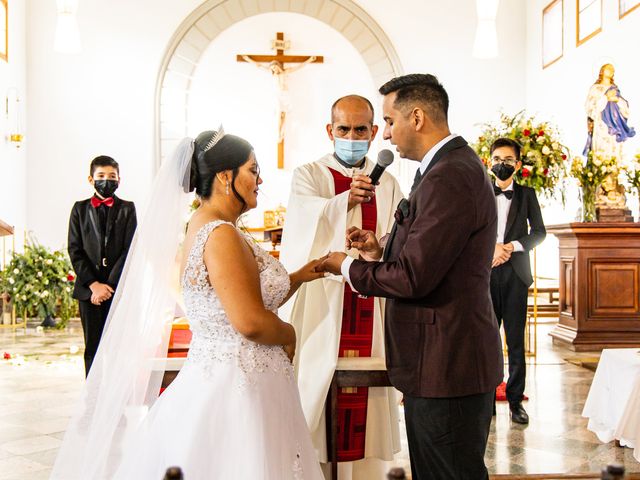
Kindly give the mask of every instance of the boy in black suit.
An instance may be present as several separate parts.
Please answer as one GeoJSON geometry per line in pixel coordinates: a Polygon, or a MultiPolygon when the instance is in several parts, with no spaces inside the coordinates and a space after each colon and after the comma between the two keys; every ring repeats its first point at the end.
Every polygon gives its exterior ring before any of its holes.
{"type": "Polygon", "coordinates": [[[499,325],[503,321],[508,350],[509,374],[506,389],[506,395],[509,402],[512,421],[522,424],[529,423],[529,417],[522,404],[525,385],[526,369],[524,340],[527,311],[528,289],[533,282],[529,258],[529,251],[542,242],[547,235],[535,191],[531,188],[519,185],[513,181],[514,174],[523,166],[520,157],[520,145],[512,139],[500,138],[491,145],[491,169],[496,177],[494,188],[498,213],[497,237],[491,275],[490,288],[494,311],[499,325]]]}
{"type": "Polygon", "coordinates": [[[85,371],[87,376],[97,350],[109,311],[113,294],[116,289],[137,224],[135,207],[133,203],[119,198],[114,195],[120,181],[118,162],[107,156],[99,156],[91,161],[89,182],[96,191],[91,198],[76,202],[72,209],[69,223],[68,242],[68,250],[76,276],[73,297],[79,300],[79,307],[85,342],[85,371]]]}

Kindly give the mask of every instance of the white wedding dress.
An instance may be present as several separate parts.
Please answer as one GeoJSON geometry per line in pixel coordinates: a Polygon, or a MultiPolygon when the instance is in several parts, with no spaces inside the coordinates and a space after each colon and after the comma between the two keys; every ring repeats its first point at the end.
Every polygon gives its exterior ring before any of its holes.
{"type": "MultiPolygon", "coordinates": [[[[187,262],[182,282],[186,310],[193,336],[186,362],[177,377],[158,399],[127,446],[115,478],[161,480],[167,467],[175,465],[182,468],[185,480],[310,480],[319,480],[323,478],[302,411],[292,366],[281,346],[260,345],[245,339],[231,326],[219,299],[208,281],[208,274],[203,261],[204,246],[211,232],[224,222],[216,221],[204,225],[197,234],[187,262]]],[[[262,295],[265,307],[274,312],[286,296],[290,286],[288,274],[280,263],[248,238],[259,267],[262,295]]]]}

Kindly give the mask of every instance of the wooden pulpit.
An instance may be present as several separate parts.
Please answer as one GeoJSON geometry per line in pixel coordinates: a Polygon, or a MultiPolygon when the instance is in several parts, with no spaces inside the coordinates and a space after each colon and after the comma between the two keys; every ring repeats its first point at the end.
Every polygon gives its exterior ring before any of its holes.
{"type": "Polygon", "coordinates": [[[548,226],[546,231],[553,234],[559,239],[559,322],[550,334],[554,340],[576,351],[600,350],[604,348],[640,347],[640,223],[596,223],[576,223],[548,226]]]}

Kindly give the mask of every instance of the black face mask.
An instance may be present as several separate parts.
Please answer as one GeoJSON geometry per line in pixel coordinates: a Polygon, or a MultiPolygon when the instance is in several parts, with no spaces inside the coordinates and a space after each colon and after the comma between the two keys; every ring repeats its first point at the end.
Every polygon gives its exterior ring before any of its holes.
{"type": "Polygon", "coordinates": [[[504,181],[511,177],[515,170],[515,166],[507,165],[503,163],[498,163],[491,168],[491,170],[496,176],[499,180],[504,181]]]}
{"type": "Polygon", "coordinates": [[[119,185],[119,182],[115,180],[94,180],[94,186],[95,190],[104,198],[108,198],[113,196],[119,185]]]}

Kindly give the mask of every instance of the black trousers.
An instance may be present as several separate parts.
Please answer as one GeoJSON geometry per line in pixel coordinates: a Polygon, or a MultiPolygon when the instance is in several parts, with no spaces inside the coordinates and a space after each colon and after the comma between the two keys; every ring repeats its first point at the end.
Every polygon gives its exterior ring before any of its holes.
{"type": "Polygon", "coordinates": [[[111,300],[107,300],[100,305],[95,305],[88,301],[79,300],[79,311],[84,335],[85,345],[84,359],[85,365],[85,374],[88,375],[90,369],[97,350],[111,305],[111,300]]]}
{"type": "Polygon", "coordinates": [[[484,463],[484,458],[492,416],[494,392],[468,396],[451,398],[429,398],[404,396],[404,407],[412,475],[413,480],[488,480],[488,472],[484,463]]]}
{"type": "Polygon", "coordinates": [[[494,311],[499,327],[503,321],[508,351],[509,375],[506,388],[506,396],[510,404],[521,402],[524,394],[526,375],[525,347],[524,342],[527,311],[528,288],[515,272],[510,261],[493,269],[491,275],[490,288],[494,311]]]}

